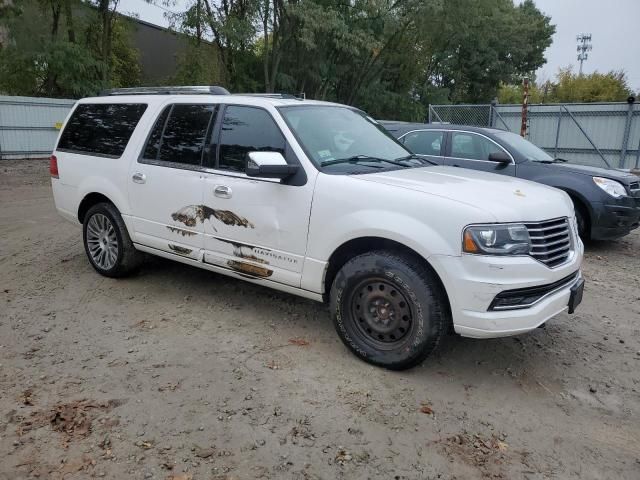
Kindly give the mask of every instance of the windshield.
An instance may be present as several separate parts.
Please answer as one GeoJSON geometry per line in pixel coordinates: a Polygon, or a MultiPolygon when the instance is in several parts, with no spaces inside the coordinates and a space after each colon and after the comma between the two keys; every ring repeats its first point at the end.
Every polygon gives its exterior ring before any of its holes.
{"type": "Polygon", "coordinates": [[[543,150],[519,135],[509,132],[501,132],[494,135],[518,152],[522,156],[527,160],[549,162],[553,161],[553,158],[543,150]]]}
{"type": "MultiPolygon", "coordinates": [[[[319,167],[332,166],[336,169],[351,173],[355,170],[378,168],[401,168],[415,165],[401,165],[394,162],[412,155],[379,124],[362,112],[347,107],[314,105],[302,106],[280,107],[280,111],[293,132],[309,157],[319,167]]],[[[423,166],[422,162],[416,162],[415,166],[423,166]]]]}

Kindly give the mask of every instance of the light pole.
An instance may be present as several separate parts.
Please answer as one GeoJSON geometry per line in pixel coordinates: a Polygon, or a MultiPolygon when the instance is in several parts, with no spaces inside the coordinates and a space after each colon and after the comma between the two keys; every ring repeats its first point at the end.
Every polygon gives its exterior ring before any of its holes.
{"type": "Polygon", "coordinates": [[[578,56],[577,54],[577,59],[580,63],[579,70],[579,75],[582,75],[583,62],[588,59],[588,54],[587,52],[592,50],[592,44],[590,43],[593,35],[583,33],[576,37],[578,43],[577,48],[578,56]]]}

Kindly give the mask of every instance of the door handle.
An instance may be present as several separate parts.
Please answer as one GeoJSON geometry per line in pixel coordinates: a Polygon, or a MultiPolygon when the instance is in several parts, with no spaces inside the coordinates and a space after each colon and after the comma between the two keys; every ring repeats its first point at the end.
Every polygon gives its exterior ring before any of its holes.
{"type": "Polygon", "coordinates": [[[134,183],[143,184],[146,182],[146,175],[142,173],[138,172],[133,174],[132,179],[134,183]]]}
{"type": "Polygon", "coordinates": [[[232,194],[232,191],[230,187],[222,185],[219,185],[214,188],[214,195],[221,198],[231,198],[232,194]]]}

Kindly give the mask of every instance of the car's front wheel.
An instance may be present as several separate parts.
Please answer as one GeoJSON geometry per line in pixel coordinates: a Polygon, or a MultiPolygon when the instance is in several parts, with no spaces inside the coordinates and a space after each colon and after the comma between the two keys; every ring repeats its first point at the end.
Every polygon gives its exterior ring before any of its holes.
{"type": "Polygon", "coordinates": [[[337,332],[347,347],[360,358],[372,364],[395,370],[407,369],[420,363],[436,348],[446,334],[450,323],[450,315],[445,293],[434,273],[425,265],[408,256],[385,251],[375,251],[357,256],[346,263],[337,274],[332,286],[330,296],[330,306],[337,332]]]}
{"type": "Polygon", "coordinates": [[[96,271],[105,276],[112,277],[121,277],[132,273],[142,264],[143,254],[135,249],[130,238],[122,217],[114,205],[105,202],[97,204],[89,209],[84,219],[83,226],[83,237],[85,250],[90,262],[96,271]]]}

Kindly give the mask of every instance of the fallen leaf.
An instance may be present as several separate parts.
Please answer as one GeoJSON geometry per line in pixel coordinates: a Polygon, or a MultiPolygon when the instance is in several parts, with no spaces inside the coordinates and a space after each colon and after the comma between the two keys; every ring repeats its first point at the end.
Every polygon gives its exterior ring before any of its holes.
{"type": "Polygon", "coordinates": [[[420,409],[420,412],[426,414],[432,415],[434,413],[432,408],[428,405],[422,405],[420,409]]]}
{"type": "Polygon", "coordinates": [[[291,338],[290,340],[289,338],[289,343],[293,345],[302,346],[307,346],[311,343],[309,341],[303,338],[291,338]]]}

